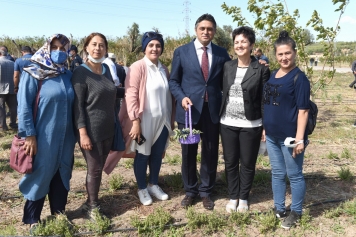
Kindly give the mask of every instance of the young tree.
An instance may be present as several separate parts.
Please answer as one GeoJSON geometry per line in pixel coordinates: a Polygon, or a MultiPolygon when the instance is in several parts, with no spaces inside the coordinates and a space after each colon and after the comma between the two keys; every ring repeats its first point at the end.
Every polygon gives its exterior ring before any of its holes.
{"type": "MultiPolygon", "coordinates": [[[[298,24],[298,20],[300,17],[299,10],[295,10],[292,15],[288,11],[288,7],[286,1],[277,0],[277,3],[272,3],[267,0],[249,0],[247,9],[251,13],[255,15],[255,20],[252,26],[242,14],[240,7],[232,6],[230,7],[223,3],[222,8],[227,14],[233,16],[233,21],[237,22],[239,26],[248,25],[254,27],[260,37],[265,40],[263,43],[266,48],[273,48],[273,42],[277,39],[281,28],[289,32],[296,42],[297,43],[298,63],[299,67],[304,69],[311,83],[312,87],[311,93],[313,97],[318,90],[322,89],[332,81],[335,73],[334,64],[334,44],[335,38],[339,30],[340,30],[339,23],[341,16],[344,12],[349,0],[332,0],[333,5],[339,5],[335,11],[340,11],[340,15],[339,20],[335,28],[331,27],[324,27],[322,20],[316,10],[314,12],[310,20],[308,21],[307,26],[311,25],[317,33],[317,37],[316,40],[321,40],[324,48],[323,53],[324,62],[323,69],[320,75],[316,78],[313,77],[313,69],[309,65],[309,56],[305,49],[308,34],[305,31],[303,27],[298,24]],[[331,62],[331,68],[327,71],[325,68],[325,62],[331,62]]],[[[277,68],[277,63],[271,60],[270,65],[271,69],[277,68]]]]}

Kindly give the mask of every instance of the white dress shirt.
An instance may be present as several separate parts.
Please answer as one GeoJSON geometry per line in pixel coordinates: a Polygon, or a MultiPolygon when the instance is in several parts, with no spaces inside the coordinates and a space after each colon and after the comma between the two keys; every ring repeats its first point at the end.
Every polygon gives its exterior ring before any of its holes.
{"type": "MultiPolygon", "coordinates": [[[[204,50],[201,48],[204,47],[199,41],[197,38],[194,42],[194,44],[196,51],[200,66],[201,66],[202,61],[202,57],[204,50]]],[[[209,63],[209,73],[210,71],[210,70],[212,62],[212,53],[211,42],[205,47],[207,47],[207,51],[209,63]]]]}

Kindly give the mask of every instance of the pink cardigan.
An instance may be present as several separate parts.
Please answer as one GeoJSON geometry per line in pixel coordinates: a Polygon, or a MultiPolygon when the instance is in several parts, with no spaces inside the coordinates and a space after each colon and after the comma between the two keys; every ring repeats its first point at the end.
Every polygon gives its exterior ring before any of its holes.
{"type": "MultiPolygon", "coordinates": [[[[138,118],[142,119],[143,107],[145,103],[146,95],[147,67],[145,61],[141,59],[132,64],[129,69],[126,77],[125,84],[125,98],[120,109],[119,118],[121,125],[125,142],[126,147],[125,151],[112,151],[108,156],[105,164],[103,169],[105,173],[110,174],[116,166],[119,160],[123,157],[135,158],[135,153],[126,153],[133,139],[129,136],[133,123],[132,121],[138,118]]],[[[175,101],[172,95],[172,109],[171,122],[172,130],[174,129],[175,105],[175,101]]],[[[168,81],[169,79],[169,72],[167,68],[163,65],[168,81]]]]}

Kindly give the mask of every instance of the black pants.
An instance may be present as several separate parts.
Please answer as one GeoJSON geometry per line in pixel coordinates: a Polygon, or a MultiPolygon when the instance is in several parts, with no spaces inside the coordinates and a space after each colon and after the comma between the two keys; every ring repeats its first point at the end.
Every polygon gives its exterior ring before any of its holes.
{"type": "Polygon", "coordinates": [[[356,83],[356,75],[353,76],[355,76],[355,80],[348,86],[352,88],[356,83]]]}
{"type": "Polygon", "coordinates": [[[221,124],[221,134],[225,165],[225,171],[230,199],[239,199],[246,200],[248,199],[255,173],[255,166],[258,154],[263,127],[247,128],[243,128],[228,126],[221,124]]]}
{"type": "Polygon", "coordinates": [[[6,117],[5,102],[9,108],[10,114],[10,127],[14,127],[13,128],[16,126],[17,112],[17,95],[15,94],[1,94],[0,97],[0,127],[7,131],[8,128],[6,122],[6,117]]]}
{"type": "Polygon", "coordinates": [[[105,162],[108,155],[110,151],[113,139],[113,137],[103,141],[92,144],[92,150],[85,150],[81,148],[82,152],[87,164],[86,188],[88,197],[87,203],[92,206],[98,206],[98,196],[102,177],[102,173],[105,162]]]}
{"type": "MultiPolygon", "coordinates": [[[[52,179],[50,184],[48,196],[50,205],[51,214],[53,215],[56,213],[62,213],[65,211],[65,207],[67,203],[68,191],[63,184],[60,174],[59,169],[52,179]]],[[[24,208],[24,212],[23,219],[24,224],[29,224],[38,223],[40,220],[40,216],[44,205],[45,197],[35,201],[26,200],[24,208]]]]}
{"type": "MultiPolygon", "coordinates": [[[[219,124],[214,124],[211,119],[208,106],[208,102],[204,104],[201,116],[197,124],[192,127],[203,132],[201,135],[201,162],[200,173],[201,183],[198,189],[198,182],[196,170],[197,170],[197,158],[198,144],[186,145],[182,144],[182,176],[186,195],[194,197],[199,193],[201,197],[206,197],[210,195],[215,182],[218,158],[219,136],[219,124]]],[[[178,128],[181,129],[185,127],[185,124],[178,124],[178,128]]]]}

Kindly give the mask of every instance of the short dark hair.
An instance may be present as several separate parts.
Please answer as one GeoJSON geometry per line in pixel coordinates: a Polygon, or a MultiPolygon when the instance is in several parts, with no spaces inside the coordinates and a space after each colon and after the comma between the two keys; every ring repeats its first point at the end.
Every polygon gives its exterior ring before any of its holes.
{"type": "Polygon", "coordinates": [[[204,14],[197,19],[195,25],[195,29],[197,29],[198,24],[203,21],[205,20],[208,21],[212,22],[213,24],[214,29],[216,29],[216,22],[214,18],[211,14],[205,13],[207,14],[204,14]]]}
{"type": "Polygon", "coordinates": [[[280,32],[279,35],[278,39],[274,42],[274,52],[276,52],[276,48],[281,45],[290,45],[293,50],[296,51],[296,43],[289,35],[287,31],[284,30],[280,32]]]}
{"type": "Polygon", "coordinates": [[[86,55],[87,53],[86,48],[89,44],[93,37],[94,38],[96,36],[98,36],[103,39],[106,47],[106,50],[108,50],[108,42],[106,38],[103,34],[95,32],[94,32],[90,34],[85,40],[83,48],[86,55]]]}
{"type": "Polygon", "coordinates": [[[255,33],[253,29],[250,27],[246,26],[242,26],[240,27],[235,29],[232,33],[232,41],[234,42],[236,36],[239,35],[243,34],[242,35],[249,40],[250,44],[254,44],[256,39],[255,33]]]}
{"type": "Polygon", "coordinates": [[[71,45],[70,49],[68,50],[72,51],[71,50],[75,51],[76,55],[78,52],[78,50],[76,46],[75,45],[71,45]]]}
{"type": "Polygon", "coordinates": [[[30,47],[28,46],[23,46],[21,49],[22,52],[31,53],[32,53],[32,51],[30,47]]]}

